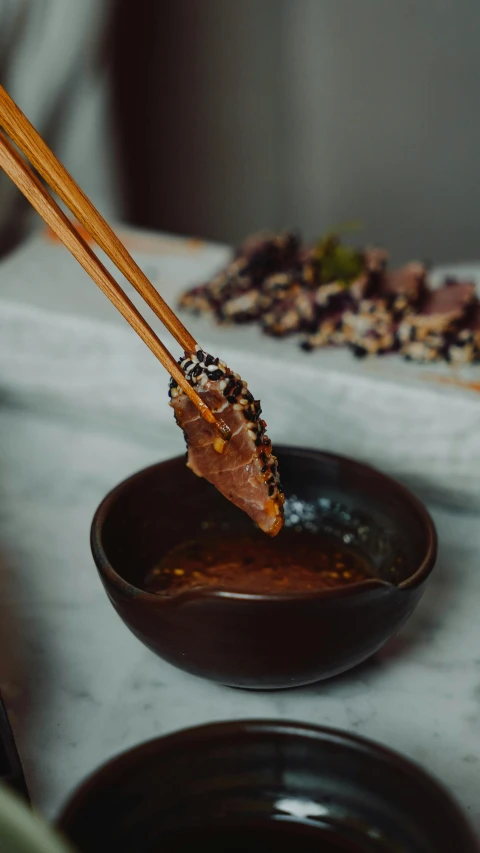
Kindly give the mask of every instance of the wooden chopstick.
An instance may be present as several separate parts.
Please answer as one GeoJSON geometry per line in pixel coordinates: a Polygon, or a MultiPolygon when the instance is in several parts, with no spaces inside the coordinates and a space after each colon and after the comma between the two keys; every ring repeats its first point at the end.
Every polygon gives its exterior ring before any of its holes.
{"type": "Polygon", "coordinates": [[[221,436],[227,440],[230,436],[230,431],[223,421],[218,420],[187,380],[184,374],[171,354],[146,322],[139,312],[70,221],[4,134],[0,130],[0,165],[44,220],[52,229],[81,265],[147,345],[194,404],[204,419],[215,425],[221,436]]]}
{"type": "Polygon", "coordinates": [[[121,241],[50,149],[36,130],[2,86],[0,86],[0,124],[45,180],[94,239],[97,244],[107,255],[141,296],[184,350],[186,354],[196,353],[198,346],[192,336],[157,291],[133,259],[121,241]]]}

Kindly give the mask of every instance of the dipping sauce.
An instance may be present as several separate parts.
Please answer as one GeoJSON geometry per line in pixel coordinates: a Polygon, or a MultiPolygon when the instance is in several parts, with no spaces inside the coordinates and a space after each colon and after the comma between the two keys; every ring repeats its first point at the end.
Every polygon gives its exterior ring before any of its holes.
{"type": "Polygon", "coordinates": [[[188,589],[208,587],[228,591],[255,594],[266,594],[314,591],[348,585],[375,576],[374,569],[363,556],[345,546],[337,540],[322,534],[285,530],[278,539],[267,539],[262,533],[239,536],[215,535],[185,542],[171,549],[147,575],[144,586],[147,591],[160,594],[176,594],[188,589]]]}
{"type": "Polygon", "coordinates": [[[273,822],[269,824],[248,826],[198,828],[191,830],[182,830],[162,837],[162,846],[154,853],[190,853],[195,850],[207,850],[211,853],[272,853],[366,853],[370,849],[342,839],[335,833],[299,823],[288,821],[273,822]]]}

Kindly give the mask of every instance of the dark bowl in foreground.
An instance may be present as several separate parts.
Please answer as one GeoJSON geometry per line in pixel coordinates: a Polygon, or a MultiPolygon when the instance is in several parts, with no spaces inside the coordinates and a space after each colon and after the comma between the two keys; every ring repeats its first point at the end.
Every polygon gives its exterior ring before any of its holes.
{"type": "Polygon", "coordinates": [[[270,850],[333,853],[473,853],[478,848],[463,815],[446,791],[418,767],[395,753],[365,739],[334,730],[281,721],[252,720],[214,724],[186,730],[139,745],[103,766],[80,787],[64,810],[58,825],[81,853],[131,853],[181,853],[196,849],[208,849],[211,853],[243,851],[246,837],[251,853],[270,850]]]}
{"type": "MultiPolygon", "coordinates": [[[[109,598],[125,623],[142,642],[168,662],[196,675],[235,687],[273,689],[311,683],[337,674],[356,665],[375,653],[403,624],[417,604],[436,557],[436,533],[428,512],[408,490],[380,472],[349,459],[313,450],[276,447],[286,497],[286,525],[325,532],[366,556],[374,567],[375,577],[347,587],[290,595],[254,595],[198,589],[167,597],[141,591],[144,577],[173,546],[203,535],[207,523],[209,533],[244,532],[252,529],[252,522],[205,481],[186,468],[184,456],[171,459],[139,472],[115,488],[100,505],[92,522],[91,541],[93,556],[109,598]]],[[[281,532],[276,541],[281,549],[281,532]]]]}

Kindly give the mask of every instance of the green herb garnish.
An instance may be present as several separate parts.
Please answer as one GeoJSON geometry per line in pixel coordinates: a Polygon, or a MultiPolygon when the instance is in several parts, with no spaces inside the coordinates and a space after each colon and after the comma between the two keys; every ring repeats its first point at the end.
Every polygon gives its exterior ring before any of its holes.
{"type": "Polygon", "coordinates": [[[318,242],[315,252],[315,258],[319,264],[320,282],[324,284],[335,282],[342,283],[347,287],[361,275],[365,267],[364,253],[340,242],[339,231],[357,230],[361,225],[353,223],[345,223],[344,225],[328,232],[318,242]]]}

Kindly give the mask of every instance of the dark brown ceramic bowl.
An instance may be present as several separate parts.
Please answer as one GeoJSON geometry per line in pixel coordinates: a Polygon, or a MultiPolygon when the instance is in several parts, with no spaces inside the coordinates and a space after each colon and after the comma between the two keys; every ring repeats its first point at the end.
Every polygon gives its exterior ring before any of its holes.
{"type": "MultiPolygon", "coordinates": [[[[251,531],[252,521],[207,483],[187,470],[184,457],[175,458],[143,470],[115,488],[102,502],[93,520],[91,538],[93,556],[110,599],[120,616],[137,637],[165,660],[189,672],[227,685],[245,688],[281,688],[311,683],[349,669],[376,652],[399,628],[415,608],[436,558],[436,533],[430,517],[420,502],[402,486],[375,470],[352,460],[312,450],[276,447],[286,498],[286,523],[297,528],[325,531],[366,555],[375,567],[376,577],[348,587],[291,595],[247,595],[206,589],[187,592],[168,598],[141,591],[144,577],[166,552],[180,542],[204,535],[207,522],[209,531],[251,531]]],[[[281,533],[275,540],[281,550],[281,533]]]]}
{"type": "Polygon", "coordinates": [[[80,853],[161,853],[184,853],[197,850],[261,853],[274,851],[340,853],[479,853],[464,817],[446,792],[422,770],[399,755],[369,741],[339,731],[289,722],[254,720],[214,724],[187,730],[137,746],[102,767],[79,788],[64,810],[58,825],[80,853]]]}

